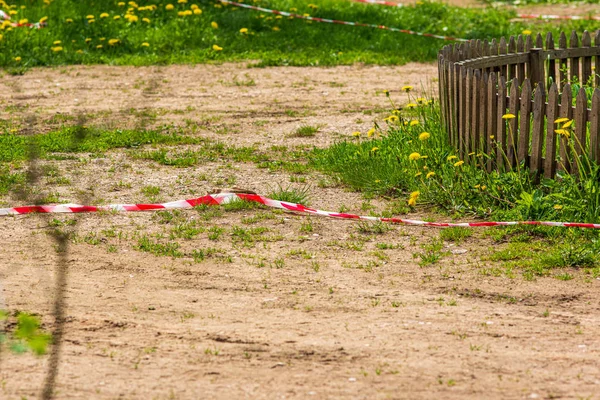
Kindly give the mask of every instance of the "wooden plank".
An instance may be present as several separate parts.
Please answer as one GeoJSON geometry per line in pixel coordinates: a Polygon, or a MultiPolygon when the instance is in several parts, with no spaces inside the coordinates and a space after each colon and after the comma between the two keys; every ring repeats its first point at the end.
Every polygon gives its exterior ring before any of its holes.
{"type": "Polygon", "coordinates": [[[505,120],[501,118],[506,112],[506,79],[503,75],[499,77],[498,84],[497,113],[497,135],[496,144],[497,144],[496,159],[497,171],[504,171],[506,164],[505,160],[506,154],[506,125],[505,120]]]}
{"type": "Polygon", "coordinates": [[[525,52],[529,52],[533,47],[534,49],[533,41],[531,35],[526,35],[525,42],[525,52]]]}
{"type": "Polygon", "coordinates": [[[490,56],[496,56],[499,54],[498,51],[498,44],[495,38],[493,38],[491,43],[490,46],[490,56]]]}
{"type": "Polygon", "coordinates": [[[588,48],[581,47],[576,48],[558,49],[548,51],[547,49],[545,52],[545,58],[552,60],[566,59],[574,57],[589,57],[598,55],[600,49],[593,47],[586,47],[588,48]]]}
{"type": "MultiPolygon", "coordinates": [[[[570,84],[566,84],[561,95],[561,101],[559,114],[559,118],[566,118],[571,120],[573,116],[572,109],[572,93],[570,84]]],[[[569,139],[561,134],[559,142],[559,147],[560,161],[557,166],[557,169],[569,172],[571,171],[569,148],[569,139]]],[[[562,124],[557,125],[552,121],[548,121],[548,124],[552,124],[555,130],[559,128],[562,124]]]]}
{"type": "Polygon", "coordinates": [[[541,34],[539,32],[536,36],[535,47],[539,48],[543,48],[543,39],[541,34]]]}
{"type": "Polygon", "coordinates": [[[542,153],[544,141],[544,123],[546,118],[545,111],[545,100],[546,94],[543,86],[541,87],[537,87],[535,91],[533,106],[533,124],[531,138],[531,153],[529,166],[531,171],[536,171],[538,175],[541,174],[543,165],[542,162],[542,153]]]}
{"type": "Polygon", "coordinates": [[[459,154],[461,158],[465,151],[465,138],[467,134],[467,109],[468,111],[467,102],[468,97],[469,99],[467,88],[467,68],[461,68],[460,74],[462,90],[461,91],[462,97],[460,105],[461,116],[460,117],[460,129],[458,132],[458,146],[459,154]]]}
{"type": "MultiPolygon", "coordinates": [[[[516,53],[516,41],[514,36],[510,36],[508,46],[508,54],[512,54],[516,53]]],[[[507,80],[509,79],[511,80],[516,77],[516,65],[512,64],[508,66],[508,75],[507,80]]]]}
{"type": "MultiPolygon", "coordinates": [[[[499,55],[503,55],[507,54],[507,43],[504,37],[502,37],[499,42],[498,51],[499,51],[499,55]]],[[[507,67],[505,66],[499,66],[499,72],[500,76],[507,78],[507,67]]]]}
{"type": "Polygon", "coordinates": [[[594,36],[594,41],[595,47],[599,49],[598,56],[594,57],[595,77],[595,87],[600,87],[600,29],[598,30],[597,30],[594,36]]]}
{"type": "MultiPolygon", "coordinates": [[[[573,82],[575,77],[580,81],[580,70],[579,65],[580,67],[579,58],[573,55],[570,58],[570,70],[569,76],[570,82],[573,82]]],[[[577,34],[575,31],[572,31],[569,41],[569,48],[579,48],[579,42],[577,34]]],[[[588,49],[583,49],[586,50],[588,49]]]]}
{"type": "Polygon", "coordinates": [[[458,118],[459,110],[459,91],[460,73],[461,67],[455,64],[452,78],[453,82],[453,93],[454,103],[452,108],[453,126],[453,144],[456,149],[458,146],[458,126],[459,116],[458,118]]]}
{"type": "Polygon", "coordinates": [[[546,109],[546,118],[547,122],[546,127],[546,150],[544,164],[544,176],[547,178],[553,178],[556,170],[556,135],[554,131],[554,120],[556,120],[558,115],[558,92],[556,83],[553,83],[549,89],[548,94],[548,103],[546,109]]]}
{"type": "Polygon", "coordinates": [[[497,78],[497,74],[493,73],[488,77],[487,94],[487,105],[488,109],[487,118],[487,138],[486,153],[488,157],[486,161],[486,168],[487,172],[491,172],[496,163],[495,164],[496,156],[495,158],[496,153],[495,144],[497,139],[498,119],[497,117],[498,113],[497,98],[498,100],[497,78]]]}
{"type": "MultiPolygon", "coordinates": [[[[568,65],[566,59],[560,59],[559,64],[559,79],[558,86],[561,91],[566,83],[568,74],[568,65]]],[[[565,33],[561,32],[559,39],[559,46],[561,50],[567,50],[567,41],[565,33]]]]}
{"type": "MultiPolygon", "coordinates": [[[[522,84],[525,78],[525,63],[519,63],[516,67],[516,75],[518,79],[520,85],[522,84]]],[[[517,53],[524,53],[525,49],[525,44],[522,35],[518,35],[517,41],[516,48],[517,53]]]]}
{"type": "Polygon", "coordinates": [[[593,93],[592,98],[592,103],[590,123],[590,158],[597,163],[600,164],[600,89],[596,88],[593,93]]]}
{"type": "Polygon", "coordinates": [[[477,153],[477,145],[479,133],[480,109],[481,111],[480,105],[479,96],[481,77],[481,72],[478,70],[474,70],[472,84],[472,105],[471,126],[469,142],[469,151],[467,156],[470,162],[473,163],[475,159],[474,154],[471,153],[477,153]]]}
{"type": "MultiPolygon", "coordinates": [[[[555,61],[549,59],[548,63],[544,81],[546,85],[550,81],[554,82],[556,79],[556,72],[555,61]]],[[[554,42],[553,36],[551,32],[548,32],[546,36],[546,50],[549,52],[553,51],[555,47],[554,42]]]]}
{"type": "MultiPolygon", "coordinates": [[[[582,59],[582,76],[581,85],[593,85],[593,81],[590,82],[590,78],[592,75],[592,56],[584,56],[582,59]]],[[[582,48],[591,48],[592,40],[591,42],[591,37],[587,29],[583,34],[581,42],[582,48]]],[[[594,50],[593,48],[589,50],[594,50]]]]}
{"type": "Polygon", "coordinates": [[[520,105],[519,92],[519,85],[518,80],[515,76],[511,82],[510,86],[510,90],[509,113],[516,117],[507,120],[508,124],[507,149],[507,156],[510,167],[512,168],[516,165],[517,155],[517,143],[519,112],[520,105]]]}
{"type": "Polygon", "coordinates": [[[587,127],[587,96],[584,88],[581,87],[576,97],[576,104],[574,116],[575,130],[575,137],[574,146],[575,154],[573,154],[574,161],[573,164],[573,172],[576,174],[584,161],[582,156],[586,153],[587,127]]]}
{"type": "Polygon", "coordinates": [[[532,90],[530,81],[527,78],[523,83],[521,93],[521,98],[519,118],[518,148],[517,148],[518,162],[527,166],[527,162],[529,153],[529,149],[531,110],[532,104],[531,100],[532,90]]]}
{"type": "Polygon", "coordinates": [[[454,137],[454,116],[457,110],[455,102],[454,81],[454,75],[455,67],[453,62],[448,63],[448,80],[447,85],[448,95],[447,93],[448,99],[449,125],[448,133],[449,137],[449,141],[451,145],[454,145],[453,139],[454,137]]]}
{"type": "Polygon", "coordinates": [[[466,60],[459,63],[465,67],[472,68],[482,69],[484,68],[505,66],[511,64],[515,64],[524,63],[528,61],[528,54],[524,53],[519,54],[510,54],[493,56],[483,57],[476,59],[466,60]]]}
{"type": "Polygon", "coordinates": [[[531,76],[531,80],[534,88],[538,86],[545,87],[544,64],[543,54],[543,50],[538,48],[530,49],[529,56],[529,68],[531,76]]]}
{"type": "Polygon", "coordinates": [[[480,83],[479,96],[479,105],[480,109],[479,116],[479,127],[477,140],[475,150],[477,153],[477,161],[480,167],[483,168],[483,157],[480,155],[486,151],[487,131],[487,115],[488,111],[487,104],[487,86],[489,77],[487,73],[483,73],[480,83]]]}
{"type": "Polygon", "coordinates": [[[466,123],[465,128],[462,139],[462,148],[461,157],[463,160],[470,151],[470,138],[472,122],[473,122],[472,116],[473,110],[473,100],[472,96],[473,90],[473,69],[468,69],[467,71],[465,96],[466,100],[466,123]]]}
{"type": "Polygon", "coordinates": [[[461,158],[464,153],[464,141],[466,129],[467,113],[467,68],[461,68],[460,84],[461,86],[460,116],[460,120],[458,140],[459,154],[461,158]]]}

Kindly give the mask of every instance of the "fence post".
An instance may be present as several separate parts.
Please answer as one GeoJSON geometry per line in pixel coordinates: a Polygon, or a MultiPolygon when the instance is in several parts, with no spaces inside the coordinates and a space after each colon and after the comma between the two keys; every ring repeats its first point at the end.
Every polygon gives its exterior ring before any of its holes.
{"type": "Polygon", "coordinates": [[[529,54],[529,64],[531,71],[531,82],[534,90],[539,84],[541,89],[544,90],[545,82],[545,76],[543,54],[543,48],[532,48],[529,54]]]}

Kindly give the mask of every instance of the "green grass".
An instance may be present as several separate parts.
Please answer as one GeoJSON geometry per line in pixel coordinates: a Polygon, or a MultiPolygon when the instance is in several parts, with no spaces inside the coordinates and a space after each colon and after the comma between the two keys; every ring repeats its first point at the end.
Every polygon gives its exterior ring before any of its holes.
{"type": "MultiPolygon", "coordinates": [[[[437,39],[409,35],[371,28],[320,23],[262,13],[209,1],[197,2],[202,14],[178,15],[184,11],[192,12],[192,2],[183,5],[173,0],[174,10],[166,10],[166,3],[155,0],[145,1],[142,7],[119,6],[117,1],[78,2],[67,0],[55,0],[46,5],[42,2],[10,1],[15,6],[13,20],[27,19],[32,22],[48,17],[48,26],[38,30],[24,29],[0,30],[0,66],[7,68],[10,73],[19,74],[34,66],[77,64],[146,65],[178,63],[198,63],[249,60],[259,60],[257,66],[278,65],[328,65],[351,64],[358,62],[376,64],[400,64],[410,61],[434,61],[443,42],[437,39]],[[137,21],[127,20],[128,8],[134,17],[137,21]],[[149,10],[144,6],[157,6],[149,10]]],[[[538,21],[510,22],[515,15],[513,10],[460,8],[425,1],[415,6],[399,8],[383,7],[338,0],[322,0],[314,8],[307,0],[258,0],[254,5],[318,17],[361,22],[471,39],[487,39],[519,33],[528,28],[537,31],[594,29],[593,21],[581,21],[542,23],[538,21]]],[[[235,80],[235,84],[247,86],[254,83],[250,80],[235,80]]]]}

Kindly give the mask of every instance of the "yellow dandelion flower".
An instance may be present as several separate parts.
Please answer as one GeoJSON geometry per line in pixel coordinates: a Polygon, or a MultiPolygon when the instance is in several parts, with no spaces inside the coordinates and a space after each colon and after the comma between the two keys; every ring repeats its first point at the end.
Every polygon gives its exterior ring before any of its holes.
{"type": "Polygon", "coordinates": [[[419,104],[423,104],[426,103],[426,99],[424,98],[416,98],[416,102],[419,104]]]}
{"type": "Polygon", "coordinates": [[[58,46],[54,47],[51,47],[51,50],[54,52],[60,52],[64,49],[62,48],[64,47],[58,46]]]}
{"type": "Polygon", "coordinates": [[[555,134],[556,132],[557,134],[565,137],[565,138],[569,138],[570,136],[570,132],[567,130],[563,129],[562,129],[555,130],[555,134]]]}
{"type": "Polygon", "coordinates": [[[86,19],[91,20],[89,19],[94,19],[95,18],[94,15],[88,15],[87,14],[86,19]]]}
{"type": "Polygon", "coordinates": [[[62,44],[62,41],[61,40],[57,40],[53,42],[53,45],[58,45],[62,44]]]}
{"type": "Polygon", "coordinates": [[[463,162],[465,161],[461,160],[459,161],[455,163],[454,162],[454,167],[459,167],[463,165],[465,163],[463,162]]]}
{"type": "Polygon", "coordinates": [[[115,20],[119,20],[121,17],[118,15],[116,15],[112,18],[115,20]]]}
{"type": "Polygon", "coordinates": [[[246,28],[242,28],[238,31],[242,34],[246,34],[248,33],[248,29],[246,28]]]}
{"type": "Polygon", "coordinates": [[[113,46],[119,43],[121,41],[118,39],[111,39],[108,41],[109,45],[113,46]]]}
{"type": "Polygon", "coordinates": [[[193,10],[200,8],[197,6],[199,5],[194,4],[193,4],[189,7],[193,10]]]}
{"type": "Polygon", "coordinates": [[[187,0],[178,0],[178,3],[181,4],[186,4],[187,2],[187,0]]]}
{"type": "Polygon", "coordinates": [[[475,152],[472,152],[468,153],[468,156],[472,156],[476,154],[475,152]]]}
{"type": "Polygon", "coordinates": [[[447,157],[447,161],[451,161],[458,158],[457,156],[453,155],[447,157]]]}
{"type": "Polygon", "coordinates": [[[23,59],[19,56],[16,57],[14,57],[14,61],[19,62],[23,59]]]}
{"type": "Polygon", "coordinates": [[[148,23],[150,23],[150,19],[148,18],[142,18],[142,21],[148,23]]]}
{"type": "Polygon", "coordinates": [[[436,173],[432,171],[428,173],[427,172],[426,178],[428,179],[434,176],[435,174],[436,173]]]}
{"type": "Polygon", "coordinates": [[[215,43],[212,47],[213,50],[216,51],[221,51],[224,49],[216,44],[215,43]]]}
{"type": "Polygon", "coordinates": [[[415,126],[419,124],[419,121],[417,120],[411,120],[410,122],[410,126],[415,126]]]}
{"type": "Polygon", "coordinates": [[[563,118],[559,118],[554,121],[555,124],[558,124],[563,123],[569,121],[569,119],[564,117],[563,118]]]}
{"type": "Polygon", "coordinates": [[[78,54],[83,54],[83,50],[80,49],[75,52],[78,54]]]}
{"type": "Polygon", "coordinates": [[[68,18],[64,21],[67,23],[73,23],[73,19],[69,18],[68,18]]]}
{"type": "Polygon", "coordinates": [[[271,29],[274,31],[280,31],[280,28],[276,26],[275,26],[271,29]]]}
{"type": "Polygon", "coordinates": [[[552,207],[556,210],[560,210],[563,209],[563,206],[558,204],[557,204],[552,207]]]}
{"type": "Polygon", "coordinates": [[[379,150],[379,148],[377,147],[373,147],[371,150],[371,152],[375,152],[379,150]]]}
{"type": "Polygon", "coordinates": [[[49,17],[46,16],[42,17],[39,21],[39,23],[44,23],[49,19],[47,18],[49,17]]]}
{"type": "Polygon", "coordinates": [[[193,10],[193,14],[198,15],[202,14],[202,10],[198,8],[197,8],[193,10]]]}
{"type": "Polygon", "coordinates": [[[410,103],[406,105],[406,108],[410,109],[418,107],[416,106],[418,105],[414,103],[410,103]]]}
{"type": "Polygon", "coordinates": [[[532,33],[532,31],[527,29],[525,30],[523,30],[522,33],[524,35],[531,35],[532,33]]]}
{"type": "Polygon", "coordinates": [[[211,27],[214,29],[218,29],[218,24],[214,21],[211,22],[211,27]]]}
{"type": "Polygon", "coordinates": [[[565,129],[571,127],[572,123],[573,125],[574,120],[570,120],[568,121],[564,124],[563,124],[562,128],[565,129]]]}
{"type": "Polygon", "coordinates": [[[502,119],[508,120],[506,119],[513,119],[517,117],[513,114],[509,113],[502,115],[502,119]]]}
{"type": "Polygon", "coordinates": [[[97,45],[96,48],[98,49],[102,49],[103,47],[103,45],[101,44],[99,45],[97,45]]]}
{"type": "Polygon", "coordinates": [[[169,11],[174,9],[174,5],[172,4],[167,4],[165,7],[165,9],[169,11]]]}
{"type": "Polygon", "coordinates": [[[125,6],[125,2],[118,2],[118,6],[121,7],[125,6]]]}
{"type": "Polygon", "coordinates": [[[356,131],[352,133],[352,136],[357,137],[358,137],[362,134],[360,133],[362,132],[356,131]]]}
{"type": "Polygon", "coordinates": [[[422,175],[422,172],[419,172],[415,174],[415,177],[418,177],[422,175]]]}
{"type": "Polygon", "coordinates": [[[101,20],[102,18],[106,18],[110,16],[109,15],[108,13],[101,13],[100,16],[101,20]]]}
{"type": "Polygon", "coordinates": [[[482,190],[480,191],[484,191],[488,188],[487,187],[486,185],[482,185],[480,189],[482,190]]]}
{"type": "Polygon", "coordinates": [[[367,135],[368,137],[372,137],[375,133],[375,128],[372,128],[367,131],[367,135]]]}
{"type": "Polygon", "coordinates": [[[430,138],[430,133],[426,132],[422,132],[419,136],[419,140],[424,141],[430,138]]]}
{"type": "Polygon", "coordinates": [[[403,86],[401,90],[407,92],[407,93],[411,91],[413,88],[413,86],[410,86],[406,85],[408,86],[403,86]]]}
{"type": "Polygon", "coordinates": [[[388,98],[389,96],[389,90],[383,90],[383,92],[388,98]]]}
{"type": "Polygon", "coordinates": [[[142,45],[140,46],[144,47],[148,47],[151,45],[147,42],[144,42],[140,44],[142,45]]]}
{"type": "Polygon", "coordinates": [[[410,161],[415,161],[420,159],[421,158],[422,158],[420,154],[416,152],[414,152],[410,154],[408,158],[409,158],[410,161]]]}

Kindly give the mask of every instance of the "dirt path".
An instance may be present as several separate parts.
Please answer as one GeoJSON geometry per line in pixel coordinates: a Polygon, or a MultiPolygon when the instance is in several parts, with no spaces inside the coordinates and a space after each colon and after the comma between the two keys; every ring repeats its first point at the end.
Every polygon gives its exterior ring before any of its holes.
{"type": "MultiPolygon", "coordinates": [[[[443,243],[448,253],[435,266],[418,266],[420,247],[437,239],[440,231],[394,226],[380,234],[347,221],[312,218],[257,209],[228,212],[213,209],[166,214],[82,215],[60,228],[77,232],[68,252],[67,324],[58,379],[57,399],[338,398],[392,399],[401,398],[595,398],[600,394],[599,341],[600,281],[571,270],[573,281],[542,278],[529,283],[518,275],[488,273],[496,265],[483,257],[497,244],[479,234],[462,244],[443,243]],[[182,256],[173,258],[157,247],[154,254],[139,250],[142,242],[176,243],[182,256]]],[[[46,131],[82,118],[86,124],[110,127],[158,127],[171,123],[191,134],[234,146],[255,145],[257,151],[288,152],[326,145],[367,129],[387,114],[389,103],[382,90],[389,89],[398,105],[409,101],[401,86],[428,87],[435,77],[435,66],[411,64],[401,67],[277,68],[249,69],[242,65],[229,64],[220,66],[181,66],[146,68],[88,67],[35,70],[19,77],[3,77],[0,83],[1,116],[18,132],[46,131]],[[321,127],[314,137],[296,138],[288,135],[303,124],[321,127]]],[[[138,158],[144,148],[86,155],[68,160],[42,162],[56,169],[41,185],[67,201],[112,202],[149,201],[142,187],[157,187],[154,200],[173,200],[206,193],[213,187],[233,184],[267,194],[280,186],[301,189],[307,185],[313,207],[365,213],[387,209],[393,204],[383,199],[370,200],[336,185],[332,179],[310,171],[299,174],[226,159],[178,169],[138,158]],[[71,183],[56,184],[56,175],[71,183]]],[[[0,276],[2,299],[9,310],[26,310],[41,315],[45,329],[52,329],[51,306],[56,257],[49,225],[59,224],[41,216],[0,219],[0,276]]],[[[38,396],[49,357],[3,353],[0,365],[1,397],[11,400],[38,396]]],[[[17,205],[17,199],[4,197],[3,203],[17,205]]]]}

